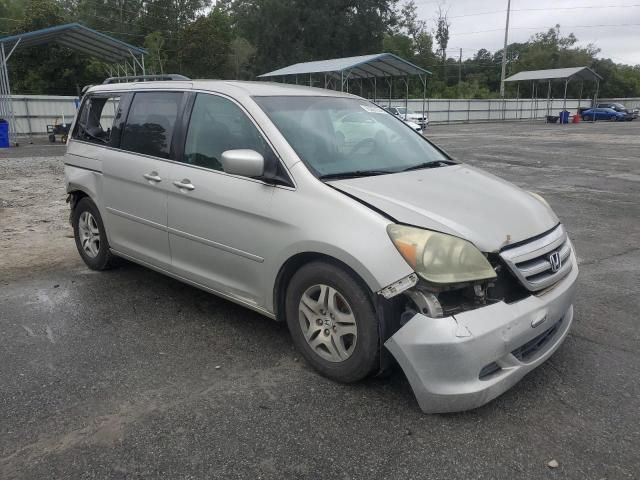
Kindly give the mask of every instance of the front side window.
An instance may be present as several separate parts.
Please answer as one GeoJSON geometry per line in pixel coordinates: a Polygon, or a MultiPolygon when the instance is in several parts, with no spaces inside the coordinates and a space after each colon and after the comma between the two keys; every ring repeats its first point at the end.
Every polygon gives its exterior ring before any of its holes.
{"type": "Polygon", "coordinates": [[[196,97],[189,124],[184,151],[184,162],[193,165],[204,167],[215,170],[222,170],[221,156],[224,151],[238,149],[250,149],[262,154],[265,159],[270,159],[272,155],[270,148],[244,112],[234,102],[219,96],[199,93],[196,97]]]}
{"type": "Polygon", "coordinates": [[[183,93],[179,92],[141,92],[134,95],[122,136],[120,148],[133,152],[164,158],[170,158],[171,142],[183,93]]]}
{"type": "Polygon", "coordinates": [[[120,96],[101,96],[89,96],[83,103],[73,135],[73,138],[99,144],[112,145],[119,134],[116,126],[121,114],[119,106],[120,102],[120,96]]]}
{"type": "Polygon", "coordinates": [[[394,173],[428,164],[447,165],[451,161],[423,137],[385,110],[365,100],[337,97],[287,96],[265,96],[253,98],[270,118],[299,156],[316,176],[354,176],[372,174],[394,173]]]}

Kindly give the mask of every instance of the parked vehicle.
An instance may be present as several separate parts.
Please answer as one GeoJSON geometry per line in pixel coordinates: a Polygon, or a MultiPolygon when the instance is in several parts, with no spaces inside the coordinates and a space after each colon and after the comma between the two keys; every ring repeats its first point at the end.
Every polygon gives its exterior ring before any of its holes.
{"type": "Polygon", "coordinates": [[[245,306],[288,325],[296,348],[318,372],[339,382],[354,382],[390,367],[392,354],[406,374],[424,412],[460,411],[485,404],[508,389],[552,355],[565,339],[573,321],[573,302],[578,270],[575,253],[566,231],[544,198],[456,160],[383,110],[360,97],[326,90],[269,83],[194,80],[100,85],[87,90],[73,127],[65,159],[65,177],[77,250],[89,269],[108,269],[117,255],[245,306]]]}
{"type": "Polygon", "coordinates": [[[629,118],[630,115],[630,119],[634,119],[638,117],[639,111],[638,109],[628,109],[623,105],[619,103],[599,103],[596,108],[609,108],[614,110],[617,112],[626,113],[629,118]]]}
{"type": "Polygon", "coordinates": [[[389,112],[405,120],[413,122],[419,125],[424,129],[428,128],[429,121],[427,116],[407,109],[404,107],[382,107],[389,112]]]}
{"type": "Polygon", "coordinates": [[[590,121],[594,119],[597,120],[621,121],[628,120],[632,120],[632,118],[629,118],[627,113],[622,112],[618,112],[610,108],[594,108],[582,112],[582,118],[586,121],[590,121]]]}

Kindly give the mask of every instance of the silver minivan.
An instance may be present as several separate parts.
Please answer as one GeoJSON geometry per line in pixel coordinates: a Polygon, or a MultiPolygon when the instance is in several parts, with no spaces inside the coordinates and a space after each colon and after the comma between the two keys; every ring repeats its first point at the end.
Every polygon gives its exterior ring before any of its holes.
{"type": "Polygon", "coordinates": [[[76,243],[83,261],[94,270],[108,269],[119,256],[245,306],[288,325],[295,346],[318,372],[339,382],[354,382],[389,369],[396,361],[405,373],[424,412],[455,412],[480,406],[500,395],[552,355],[565,338],[573,320],[573,297],[578,270],[574,250],[563,226],[544,199],[454,159],[389,113],[361,97],[325,90],[272,83],[182,80],[99,85],[87,90],[72,129],[65,158],[65,176],[76,243]]]}

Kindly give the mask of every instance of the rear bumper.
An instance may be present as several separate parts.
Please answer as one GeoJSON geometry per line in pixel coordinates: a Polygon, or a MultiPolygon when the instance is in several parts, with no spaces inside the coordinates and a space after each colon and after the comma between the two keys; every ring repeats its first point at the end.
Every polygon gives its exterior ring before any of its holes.
{"type": "Polygon", "coordinates": [[[573,303],[578,267],[572,253],[573,268],[570,273],[550,290],[539,296],[532,296],[512,304],[501,302],[446,318],[433,319],[417,314],[390,338],[386,341],[385,346],[394,356],[406,374],[422,410],[427,413],[439,413],[461,411],[475,408],[485,404],[503,393],[519,381],[522,377],[548,359],[560,346],[568,333],[573,320],[573,303]]]}

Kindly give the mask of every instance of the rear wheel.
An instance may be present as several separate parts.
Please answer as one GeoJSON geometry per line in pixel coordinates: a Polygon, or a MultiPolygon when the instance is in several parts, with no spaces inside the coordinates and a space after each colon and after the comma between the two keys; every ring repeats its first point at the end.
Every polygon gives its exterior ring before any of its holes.
{"type": "Polygon", "coordinates": [[[347,383],[360,380],[371,374],[378,365],[379,351],[377,318],[366,288],[357,280],[353,274],[333,264],[321,262],[314,262],[304,266],[294,274],[289,284],[286,302],[286,314],[288,326],[295,345],[311,366],[324,375],[334,380],[347,383]]]}
{"type": "Polygon", "coordinates": [[[96,206],[90,198],[84,197],[78,202],[73,211],[72,220],[75,242],[79,253],[86,265],[93,270],[104,270],[112,267],[115,257],[111,254],[103,223],[99,212],[96,206]]]}

